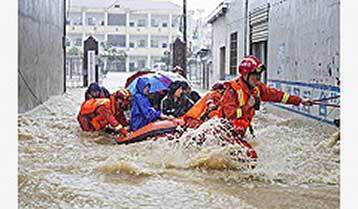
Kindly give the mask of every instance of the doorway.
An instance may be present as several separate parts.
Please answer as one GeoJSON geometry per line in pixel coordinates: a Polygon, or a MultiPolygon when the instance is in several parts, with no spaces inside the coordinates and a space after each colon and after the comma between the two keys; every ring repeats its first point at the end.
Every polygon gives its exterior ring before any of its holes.
{"type": "Polygon", "coordinates": [[[225,64],[226,56],[226,47],[224,46],[220,48],[220,55],[219,64],[220,62],[219,66],[220,72],[219,70],[220,74],[220,80],[224,80],[225,78],[225,66],[226,62],[225,64]]]}
{"type": "MultiPolygon", "coordinates": [[[[267,39],[266,41],[262,41],[254,43],[252,43],[250,49],[251,47],[251,52],[250,54],[254,55],[261,60],[263,64],[267,67],[267,39]]],[[[263,75],[262,81],[266,84],[267,84],[267,70],[266,70],[263,75]]]]}

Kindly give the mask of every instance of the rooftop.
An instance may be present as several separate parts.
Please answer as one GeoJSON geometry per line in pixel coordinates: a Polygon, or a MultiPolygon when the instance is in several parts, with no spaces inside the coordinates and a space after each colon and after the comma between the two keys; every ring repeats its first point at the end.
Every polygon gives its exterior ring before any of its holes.
{"type": "Polygon", "coordinates": [[[217,20],[217,19],[225,14],[230,3],[230,0],[223,0],[209,15],[207,19],[207,22],[211,24],[217,20]]]}
{"type": "Polygon", "coordinates": [[[93,8],[112,8],[116,7],[124,9],[139,10],[168,10],[166,9],[175,10],[180,9],[182,8],[178,5],[168,1],[163,1],[143,0],[71,0],[69,6],[72,7],[93,8]]]}

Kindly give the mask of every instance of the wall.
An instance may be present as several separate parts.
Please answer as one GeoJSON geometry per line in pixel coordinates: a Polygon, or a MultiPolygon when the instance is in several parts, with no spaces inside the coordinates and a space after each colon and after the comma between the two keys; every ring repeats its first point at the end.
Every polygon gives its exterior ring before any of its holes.
{"type": "Polygon", "coordinates": [[[52,95],[60,94],[64,92],[64,64],[62,39],[64,31],[64,0],[18,0],[18,46],[19,50],[18,65],[18,111],[23,112],[31,109],[45,101],[52,95]]]}
{"type": "Polygon", "coordinates": [[[225,45],[226,49],[225,56],[226,54],[225,63],[225,78],[229,79],[235,76],[229,75],[230,71],[230,34],[236,32],[238,33],[237,58],[237,65],[242,60],[245,54],[244,50],[245,40],[245,31],[244,27],[245,19],[245,0],[238,0],[234,1],[231,1],[227,10],[224,16],[220,17],[212,24],[213,29],[213,44],[212,48],[213,52],[213,72],[210,76],[210,85],[220,78],[220,71],[219,73],[220,65],[220,48],[225,45]]]}
{"type": "MultiPolygon", "coordinates": [[[[249,11],[266,4],[270,2],[269,18],[268,59],[268,85],[307,99],[317,99],[337,95],[340,93],[339,80],[339,64],[340,54],[339,50],[340,30],[339,24],[340,6],[339,0],[249,0],[249,11]]],[[[220,54],[220,47],[226,45],[226,79],[230,79],[229,73],[230,45],[230,33],[237,31],[239,37],[238,48],[238,65],[244,55],[245,0],[232,0],[226,13],[225,16],[221,17],[213,23],[213,64],[214,70],[211,80],[214,81],[219,78],[220,54]]],[[[299,107],[276,105],[294,112],[332,124],[334,119],[339,117],[339,111],[324,106],[304,107],[299,107]]],[[[332,103],[339,103],[337,100],[332,103]]]]}
{"type": "MultiPolygon", "coordinates": [[[[339,47],[340,43],[339,10],[339,0],[301,0],[299,1],[288,0],[284,1],[271,1],[271,5],[269,13],[269,31],[268,54],[268,77],[269,85],[284,90],[289,93],[297,95],[307,99],[328,97],[336,95],[340,93],[340,89],[338,84],[339,78],[339,62],[340,54],[339,47]]],[[[335,111],[324,106],[315,106],[313,107],[288,107],[293,111],[331,123],[333,119],[339,117],[339,111],[335,111]]]]}
{"type": "MultiPolygon", "coordinates": [[[[228,57],[227,52],[227,48],[226,44],[227,40],[226,35],[227,37],[226,27],[225,16],[220,16],[212,25],[212,50],[213,68],[213,72],[210,76],[210,83],[212,83],[220,79],[220,48],[224,46],[226,46],[226,57],[228,57]]],[[[227,67],[227,62],[226,65],[227,67]]]]}
{"type": "Polygon", "coordinates": [[[226,37],[227,35],[226,41],[227,39],[226,58],[226,70],[227,78],[234,77],[229,75],[230,73],[230,37],[231,33],[237,32],[238,34],[237,56],[237,66],[243,58],[245,54],[244,49],[245,49],[244,45],[245,41],[245,7],[245,0],[237,0],[235,1],[231,1],[226,15],[227,27],[227,32],[226,37]]]}

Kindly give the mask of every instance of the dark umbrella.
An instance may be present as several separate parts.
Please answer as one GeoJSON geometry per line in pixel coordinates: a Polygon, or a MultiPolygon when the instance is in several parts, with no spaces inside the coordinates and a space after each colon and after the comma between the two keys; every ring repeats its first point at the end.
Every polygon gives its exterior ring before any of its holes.
{"type": "Polygon", "coordinates": [[[147,78],[151,86],[150,87],[149,93],[152,93],[168,89],[168,85],[169,86],[171,82],[166,78],[157,74],[149,73],[141,76],[139,76],[130,83],[127,87],[127,89],[132,93],[130,94],[134,94],[138,91],[137,90],[136,86],[139,78],[147,78]]]}
{"type": "Polygon", "coordinates": [[[125,88],[129,88],[127,87],[137,78],[144,75],[152,73],[156,73],[153,71],[138,71],[136,72],[128,78],[127,79],[125,86],[125,88]]]}

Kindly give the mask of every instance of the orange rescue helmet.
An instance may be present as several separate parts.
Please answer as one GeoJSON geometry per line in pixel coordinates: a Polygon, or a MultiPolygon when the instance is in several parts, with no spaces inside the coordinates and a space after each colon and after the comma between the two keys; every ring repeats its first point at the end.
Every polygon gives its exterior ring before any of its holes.
{"type": "Polygon", "coordinates": [[[129,100],[131,96],[131,95],[130,91],[122,87],[119,87],[112,95],[116,98],[118,98],[122,100],[129,100]]]}
{"type": "Polygon", "coordinates": [[[243,76],[252,73],[257,72],[255,73],[260,73],[264,71],[265,69],[264,65],[263,64],[257,57],[253,55],[249,55],[249,56],[244,57],[238,68],[238,70],[242,77],[243,76]]]}

